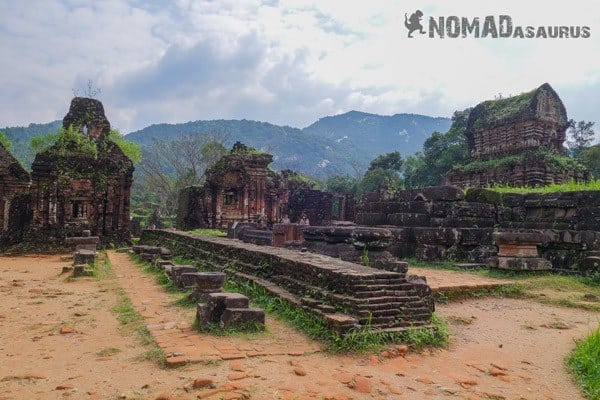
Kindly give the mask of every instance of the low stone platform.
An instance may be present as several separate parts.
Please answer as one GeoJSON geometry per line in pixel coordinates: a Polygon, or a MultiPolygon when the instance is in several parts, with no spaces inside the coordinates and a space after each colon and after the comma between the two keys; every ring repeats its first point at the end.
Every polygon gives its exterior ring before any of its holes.
{"type": "Polygon", "coordinates": [[[403,271],[396,272],[379,270],[315,253],[292,251],[287,249],[254,245],[236,240],[165,230],[147,230],[142,233],[141,244],[167,246],[176,254],[199,259],[212,269],[221,270],[229,274],[258,278],[283,289],[296,297],[306,297],[301,305],[308,311],[329,320],[333,319],[331,327],[342,333],[354,328],[368,325],[376,329],[393,331],[410,327],[429,326],[434,308],[432,293],[422,277],[407,277],[403,271]]]}
{"type": "Polygon", "coordinates": [[[493,278],[478,276],[468,272],[446,270],[427,268],[409,267],[409,273],[425,276],[429,285],[434,293],[458,293],[470,290],[487,289],[492,289],[516,283],[514,280],[507,279],[493,278]]]}

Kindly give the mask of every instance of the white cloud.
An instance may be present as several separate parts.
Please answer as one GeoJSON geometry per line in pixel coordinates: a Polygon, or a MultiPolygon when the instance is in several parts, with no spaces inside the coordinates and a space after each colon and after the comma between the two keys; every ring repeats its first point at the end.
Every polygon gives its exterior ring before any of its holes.
{"type": "Polygon", "coordinates": [[[90,77],[103,89],[101,97],[112,123],[126,132],[152,123],[225,118],[248,118],[303,127],[320,117],[354,109],[387,114],[406,112],[450,116],[453,110],[471,106],[498,93],[507,95],[529,90],[548,81],[562,94],[569,112],[574,118],[597,120],[600,53],[600,5],[593,0],[572,0],[569,4],[512,0],[496,3],[469,0],[461,3],[381,0],[374,3],[356,0],[309,2],[302,0],[261,1],[257,0],[198,1],[180,0],[173,2],[130,0],[83,1],[34,0],[26,2],[0,2],[0,55],[3,61],[3,72],[0,76],[0,126],[53,120],[65,115],[72,88],[81,88],[90,77]],[[551,25],[591,25],[592,38],[575,40],[532,39],[407,39],[403,18],[420,8],[426,16],[459,16],[512,15],[514,24],[551,25]]]}

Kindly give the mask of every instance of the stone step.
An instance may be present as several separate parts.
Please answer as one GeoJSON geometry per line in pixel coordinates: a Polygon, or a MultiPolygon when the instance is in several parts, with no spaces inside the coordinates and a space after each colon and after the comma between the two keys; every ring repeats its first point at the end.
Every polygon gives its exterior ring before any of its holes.
{"type": "Polygon", "coordinates": [[[373,278],[366,278],[355,280],[353,280],[349,283],[353,286],[357,285],[374,284],[401,284],[406,283],[406,278],[403,276],[396,278],[392,279],[386,278],[379,279],[373,278]]]}
{"type": "Polygon", "coordinates": [[[413,296],[409,297],[402,297],[394,298],[394,301],[384,303],[366,304],[361,304],[357,306],[357,310],[393,310],[398,311],[399,308],[404,307],[409,304],[415,302],[419,301],[420,298],[417,296],[413,296]]]}
{"type": "Polygon", "coordinates": [[[392,285],[394,284],[375,285],[377,284],[369,284],[365,285],[357,285],[352,288],[357,291],[391,290],[402,290],[405,286],[401,284],[392,285]]]}
{"type": "Polygon", "coordinates": [[[419,321],[430,323],[430,314],[411,314],[409,318],[409,316],[402,317],[397,315],[391,316],[377,316],[361,318],[358,320],[361,325],[369,325],[369,324],[373,327],[377,327],[386,326],[390,327],[397,326],[408,326],[413,325],[419,321]]]}
{"type": "Polygon", "coordinates": [[[371,304],[386,303],[395,301],[398,297],[410,296],[409,295],[410,291],[400,291],[397,296],[384,296],[378,297],[362,298],[358,300],[359,305],[366,304],[371,304]]]}

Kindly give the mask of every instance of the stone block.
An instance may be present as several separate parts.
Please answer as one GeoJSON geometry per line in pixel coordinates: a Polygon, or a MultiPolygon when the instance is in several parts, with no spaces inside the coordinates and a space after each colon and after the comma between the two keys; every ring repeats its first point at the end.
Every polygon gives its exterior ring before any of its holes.
{"type": "Polygon", "coordinates": [[[489,264],[491,267],[508,270],[523,271],[533,271],[550,270],[552,267],[551,262],[543,258],[536,258],[530,257],[526,258],[516,257],[494,257],[489,260],[489,264]]]}
{"type": "Polygon", "coordinates": [[[220,290],[226,278],[226,274],[221,272],[206,271],[202,272],[198,272],[194,275],[195,279],[194,288],[195,286],[196,290],[208,293],[220,290]]]}
{"type": "Polygon", "coordinates": [[[393,214],[389,214],[387,218],[387,222],[389,225],[402,226],[418,227],[423,226],[430,226],[430,218],[429,214],[420,214],[398,213],[393,214]]]}
{"type": "Polygon", "coordinates": [[[461,201],[452,203],[451,213],[450,214],[453,218],[460,219],[467,218],[490,219],[495,219],[496,206],[490,204],[461,201]]]}
{"type": "Polygon", "coordinates": [[[205,303],[197,303],[196,319],[200,328],[203,328],[207,326],[212,322],[211,317],[211,311],[212,311],[209,305],[205,303]]]}
{"type": "Polygon", "coordinates": [[[365,246],[369,249],[383,249],[389,246],[393,237],[391,231],[387,229],[379,228],[355,227],[357,228],[351,228],[351,238],[355,247],[364,248],[365,246]]]}
{"type": "Polygon", "coordinates": [[[434,245],[439,245],[450,246],[459,242],[460,241],[461,233],[459,230],[450,228],[442,228],[433,227],[429,228],[415,228],[414,231],[415,239],[418,243],[434,245]]]}
{"type": "Polygon", "coordinates": [[[139,255],[142,260],[148,262],[154,262],[154,260],[158,258],[158,255],[156,254],[151,253],[147,253],[143,252],[145,253],[140,253],[139,255]]]}
{"type": "Polygon", "coordinates": [[[257,308],[226,308],[220,318],[220,324],[223,328],[238,327],[242,327],[251,324],[265,325],[265,315],[264,310],[257,308]]]}
{"type": "Polygon", "coordinates": [[[65,243],[68,244],[78,245],[81,244],[91,244],[98,245],[100,241],[98,236],[82,236],[80,237],[69,237],[65,238],[65,243]]]}
{"type": "Polygon", "coordinates": [[[443,259],[445,256],[447,248],[444,246],[432,245],[422,244],[418,244],[415,252],[415,256],[420,260],[427,261],[434,261],[443,259]]]}
{"type": "Polygon", "coordinates": [[[340,334],[344,334],[349,332],[360,327],[358,320],[356,318],[342,314],[337,313],[333,314],[325,314],[324,319],[327,326],[334,331],[340,334]]]}
{"type": "Polygon", "coordinates": [[[213,322],[219,322],[222,314],[226,308],[248,308],[249,304],[249,301],[247,297],[238,293],[206,293],[203,298],[210,309],[210,317],[213,322]]]}
{"type": "Polygon", "coordinates": [[[194,267],[190,265],[175,265],[169,269],[169,275],[171,279],[178,288],[182,289],[183,287],[182,285],[181,287],[180,276],[181,274],[186,273],[194,272],[198,272],[198,270],[194,267]]]}
{"type": "Polygon", "coordinates": [[[73,253],[73,261],[74,265],[83,264],[93,264],[96,258],[97,253],[95,251],[85,250],[78,250],[73,253]]]}
{"type": "Polygon", "coordinates": [[[470,202],[484,203],[488,204],[497,205],[502,205],[503,201],[502,194],[499,192],[493,190],[481,188],[469,188],[466,192],[465,197],[465,201],[470,202]]]}
{"type": "Polygon", "coordinates": [[[524,206],[525,199],[525,195],[516,193],[503,193],[502,196],[502,204],[506,207],[520,207],[524,206]]]}
{"type": "Polygon", "coordinates": [[[373,226],[380,225],[387,225],[387,215],[384,213],[358,213],[356,216],[356,223],[359,225],[373,226]]]}
{"type": "Polygon", "coordinates": [[[452,206],[452,202],[435,201],[437,202],[431,202],[431,208],[430,215],[433,219],[433,217],[439,218],[443,218],[449,215],[451,211],[452,206]]]}
{"type": "Polygon", "coordinates": [[[172,266],[174,265],[172,261],[170,260],[156,259],[154,263],[160,269],[164,270],[167,265],[172,266]]]}
{"type": "Polygon", "coordinates": [[[95,252],[97,251],[97,245],[95,244],[77,244],[75,249],[78,250],[87,250],[95,252]]]}
{"type": "Polygon", "coordinates": [[[78,264],[73,266],[73,275],[74,277],[87,276],[93,276],[93,270],[88,268],[87,269],[88,265],[86,264],[78,264]]]}
{"type": "Polygon", "coordinates": [[[472,246],[487,245],[492,245],[492,238],[493,228],[465,228],[459,229],[460,235],[460,239],[459,243],[462,245],[472,246]]]}
{"type": "Polygon", "coordinates": [[[580,264],[580,270],[584,271],[585,272],[596,272],[600,271],[600,256],[590,256],[583,258],[583,259],[580,264]]]}
{"type": "Polygon", "coordinates": [[[509,244],[505,243],[498,245],[498,256],[503,257],[521,257],[519,258],[528,257],[538,257],[539,255],[537,246],[534,244],[509,244]]]}

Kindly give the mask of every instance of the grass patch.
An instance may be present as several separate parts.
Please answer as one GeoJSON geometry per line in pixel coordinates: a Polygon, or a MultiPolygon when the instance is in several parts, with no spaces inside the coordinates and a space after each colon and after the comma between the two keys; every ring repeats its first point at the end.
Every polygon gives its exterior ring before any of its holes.
{"type": "Polygon", "coordinates": [[[156,282],[160,285],[164,287],[166,291],[174,293],[176,292],[180,292],[171,279],[167,275],[165,271],[160,269],[154,265],[141,259],[138,254],[133,254],[129,256],[143,271],[155,277],[156,282]]]}
{"type": "Polygon", "coordinates": [[[576,347],[567,359],[568,366],[576,381],[581,388],[584,394],[590,399],[600,399],[600,326],[585,339],[580,341],[575,341],[576,347]]]}
{"type": "MultiPolygon", "coordinates": [[[[146,327],[144,319],[135,309],[130,299],[122,288],[117,288],[118,301],[113,310],[117,315],[117,319],[125,333],[136,333],[141,344],[145,346],[151,346],[151,348],[143,353],[142,358],[157,362],[161,366],[166,366],[166,357],[146,327]],[[147,355],[153,355],[149,358],[147,355]]],[[[108,257],[105,257],[105,267],[113,273],[108,257]]]]}
{"type": "Polygon", "coordinates": [[[558,184],[554,184],[538,187],[515,187],[500,185],[498,185],[488,188],[492,190],[503,193],[518,193],[522,194],[537,193],[542,194],[566,192],[581,191],[600,191],[600,179],[595,179],[584,183],[579,183],[572,180],[566,183],[558,184]]]}
{"type": "Polygon", "coordinates": [[[289,303],[285,300],[271,294],[261,286],[251,283],[228,280],[224,286],[227,291],[233,291],[242,293],[252,299],[253,303],[262,308],[268,313],[286,321],[312,338],[324,341],[327,351],[334,353],[342,353],[346,352],[359,353],[369,351],[378,351],[386,345],[392,343],[407,343],[417,350],[426,347],[442,347],[448,344],[448,334],[446,324],[434,314],[431,327],[421,328],[410,328],[403,332],[382,332],[374,330],[368,326],[344,335],[337,334],[327,327],[323,319],[289,303]]]}
{"type": "Polygon", "coordinates": [[[118,353],[122,351],[118,348],[114,347],[108,347],[106,348],[105,348],[96,353],[97,356],[104,357],[113,355],[118,353]]]}
{"type": "Polygon", "coordinates": [[[221,237],[225,237],[227,236],[227,232],[221,230],[215,229],[195,229],[188,232],[190,233],[204,235],[221,237]]]}
{"type": "Polygon", "coordinates": [[[173,300],[173,304],[180,307],[189,308],[194,308],[198,305],[198,300],[190,299],[189,295],[193,292],[187,291],[183,293],[181,297],[174,301],[173,300]]]}
{"type": "Polygon", "coordinates": [[[106,254],[106,251],[102,251],[102,260],[98,261],[98,259],[94,264],[93,268],[96,279],[101,280],[111,279],[115,277],[114,273],[110,265],[110,263],[106,254]]]}
{"type": "Polygon", "coordinates": [[[143,317],[135,310],[129,298],[122,288],[118,288],[119,300],[113,310],[117,313],[117,319],[126,332],[135,332],[138,336],[140,343],[145,346],[152,346],[152,348],[143,353],[143,358],[157,362],[163,367],[166,363],[166,357],[160,348],[156,343],[145,325],[143,317]],[[147,357],[147,355],[152,355],[152,357],[147,357]]]}

